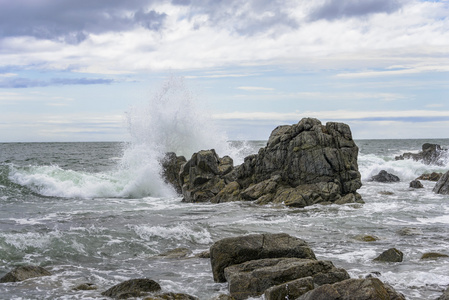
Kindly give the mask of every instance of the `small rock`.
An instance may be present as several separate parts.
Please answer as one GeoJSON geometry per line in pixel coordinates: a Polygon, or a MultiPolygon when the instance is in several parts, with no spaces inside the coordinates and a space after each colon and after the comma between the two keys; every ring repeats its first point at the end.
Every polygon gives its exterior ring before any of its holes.
{"type": "Polygon", "coordinates": [[[406,227],[407,228],[403,228],[397,231],[397,235],[398,234],[402,236],[407,236],[422,235],[423,233],[420,229],[416,228],[406,227]]]}
{"type": "Polygon", "coordinates": [[[418,180],[437,181],[440,179],[443,174],[444,173],[433,172],[431,174],[427,173],[423,174],[416,179],[418,180]]]}
{"type": "Polygon", "coordinates": [[[189,249],[185,248],[176,248],[163,253],[158,255],[157,257],[161,257],[169,259],[175,259],[184,258],[191,254],[193,252],[189,249]]]}
{"type": "Polygon", "coordinates": [[[384,170],[381,170],[379,173],[371,178],[372,181],[385,183],[398,182],[400,181],[399,177],[395,175],[391,174],[384,170]]]}
{"type": "Polygon", "coordinates": [[[409,186],[411,187],[409,188],[416,188],[414,189],[424,188],[424,187],[420,181],[418,180],[414,180],[412,181],[411,181],[409,186]]]}
{"type": "Polygon", "coordinates": [[[18,282],[31,278],[46,276],[48,276],[52,275],[50,272],[43,268],[38,266],[19,266],[12,271],[8,273],[0,279],[0,283],[13,282],[18,282]]]}
{"type": "Polygon", "coordinates": [[[179,293],[173,293],[169,292],[171,293],[166,293],[148,297],[147,297],[142,300],[198,300],[198,298],[187,294],[179,293]]]}
{"type": "Polygon", "coordinates": [[[380,239],[376,236],[370,235],[358,235],[354,238],[357,240],[365,242],[372,242],[377,241],[380,239]]]}
{"type": "Polygon", "coordinates": [[[376,258],[375,257],[374,261],[387,262],[402,262],[403,260],[403,253],[395,248],[391,248],[385,251],[376,258]]]}
{"type": "Polygon", "coordinates": [[[235,300],[235,298],[229,295],[222,294],[212,299],[213,300],[235,300]]]}
{"type": "Polygon", "coordinates": [[[144,278],[142,279],[132,279],[121,283],[114,286],[102,293],[103,296],[113,297],[111,298],[125,299],[131,297],[139,297],[143,294],[149,292],[156,292],[162,289],[159,284],[151,279],[144,278]]]}
{"type": "Polygon", "coordinates": [[[449,255],[444,254],[440,253],[432,252],[427,252],[429,253],[424,253],[421,257],[421,259],[430,259],[445,258],[449,257],[449,255]]]}
{"type": "Polygon", "coordinates": [[[208,250],[201,252],[195,255],[195,257],[207,259],[211,258],[210,257],[210,251],[208,250]]]}
{"type": "Polygon", "coordinates": [[[96,290],[98,289],[97,286],[91,283],[84,283],[79,285],[72,289],[76,291],[77,290],[96,290]]]}

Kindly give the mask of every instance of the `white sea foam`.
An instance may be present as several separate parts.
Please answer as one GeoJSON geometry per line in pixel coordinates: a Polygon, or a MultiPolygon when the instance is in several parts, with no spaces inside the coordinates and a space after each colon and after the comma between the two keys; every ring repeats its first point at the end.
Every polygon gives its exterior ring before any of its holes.
{"type": "Polygon", "coordinates": [[[126,148],[122,157],[117,163],[117,167],[109,172],[95,173],[90,173],[63,169],[57,166],[33,166],[25,168],[10,166],[9,178],[14,182],[27,187],[37,193],[47,196],[74,198],[98,198],[115,197],[140,198],[148,196],[159,197],[174,197],[175,193],[172,187],[167,184],[161,176],[162,168],[160,163],[167,152],[174,152],[178,155],[184,155],[188,160],[194,152],[206,149],[215,149],[219,156],[229,155],[234,158],[236,163],[243,161],[243,155],[247,154],[249,145],[245,143],[241,143],[236,146],[231,146],[226,135],[215,127],[209,113],[200,107],[198,100],[185,84],[182,78],[172,77],[163,83],[160,89],[151,97],[147,103],[136,106],[130,108],[126,115],[131,141],[126,148]]]}

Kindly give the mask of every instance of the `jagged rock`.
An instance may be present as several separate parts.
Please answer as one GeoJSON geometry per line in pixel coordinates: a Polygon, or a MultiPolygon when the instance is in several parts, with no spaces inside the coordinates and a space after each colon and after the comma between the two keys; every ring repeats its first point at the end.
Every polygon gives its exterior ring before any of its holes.
{"type": "Polygon", "coordinates": [[[377,300],[381,299],[390,300],[405,300],[406,298],[401,294],[396,291],[390,286],[381,282],[378,278],[368,278],[366,279],[350,279],[332,284],[326,284],[314,289],[315,290],[310,291],[295,300],[351,300],[355,299],[366,300],[377,300]]]}
{"type": "Polygon", "coordinates": [[[431,174],[427,173],[423,174],[416,179],[418,180],[437,181],[440,179],[443,174],[444,173],[433,172],[431,174]]]}
{"type": "Polygon", "coordinates": [[[223,239],[213,244],[210,249],[211,265],[215,282],[225,282],[224,269],[229,266],[242,263],[248,261],[266,258],[289,257],[315,259],[315,255],[312,250],[305,241],[291,236],[287,234],[282,233],[278,234],[256,234],[223,239]]]}
{"type": "Polygon", "coordinates": [[[444,254],[440,253],[432,252],[427,252],[429,253],[424,253],[421,258],[422,259],[431,259],[444,258],[448,258],[449,256],[449,255],[444,254]]]}
{"type": "Polygon", "coordinates": [[[372,181],[380,182],[384,183],[395,182],[399,182],[400,180],[398,176],[391,174],[384,170],[381,170],[379,173],[371,178],[372,181]]]}
{"type": "Polygon", "coordinates": [[[379,256],[374,259],[374,261],[387,262],[402,262],[403,260],[403,253],[395,248],[390,248],[379,255],[379,256]]]}
{"type": "Polygon", "coordinates": [[[397,160],[412,159],[416,161],[421,161],[425,164],[429,164],[444,165],[444,158],[447,154],[447,149],[443,149],[440,145],[436,144],[426,143],[422,145],[422,150],[418,153],[404,153],[401,155],[394,158],[397,160]]]}
{"type": "Polygon", "coordinates": [[[167,183],[171,184],[175,189],[177,193],[182,194],[182,187],[180,183],[179,172],[183,164],[185,164],[186,160],[184,156],[178,156],[172,152],[168,152],[165,156],[161,163],[163,169],[162,174],[167,183]]]}
{"type": "Polygon", "coordinates": [[[411,181],[409,186],[411,187],[409,188],[416,188],[414,189],[424,188],[424,187],[420,181],[418,180],[414,180],[412,181],[411,181]]]}
{"type": "Polygon", "coordinates": [[[224,269],[226,279],[229,283],[229,293],[236,299],[245,299],[251,297],[256,297],[262,295],[268,288],[297,279],[307,277],[312,277],[315,284],[319,285],[337,282],[342,280],[349,279],[349,275],[345,270],[335,268],[331,262],[312,259],[288,258],[268,258],[249,261],[236,265],[230,266],[224,269]]]}
{"type": "Polygon", "coordinates": [[[326,202],[333,203],[363,203],[360,195],[356,192],[361,186],[361,178],[357,164],[358,148],[352,139],[352,135],[349,126],[345,124],[329,122],[324,127],[318,119],[304,118],[297,124],[276,127],[271,134],[266,147],[259,150],[258,154],[251,155],[245,158],[243,164],[232,168],[232,160],[228,157],[219,158],[214,150],[204,150],[193,154],[192,158],[183,165],[179,174],[184,201],[189,202],[200,202],[209,201],[215,203],[246,200],[262,204],[273,202],[295,207],[302,207],[313,204],[326,202]]]}
{"type": "Polygon", "coordinates": [[[221,191],[225,188],[226,184],[224,178],[230,171],[230,167],[232,170],[232,160],[228,157],[220,159],[214,149],[209,150],[203,150],[193,154],[191,159],[182,166],[179,174],[180,182],[182,189],[182,193],[184,197],[183,201],[188,202],[204,202],[209,201],[221,191]]]}
{"type": "Polygon", "coordinates": [[[438,194],[443,194],[448,195],[449,193],[449,171],[448,171],[440,178],[433,189],[433,193],[434,192],[438,194]]]}
{"type": "Polygon", "coordinates": [[[176,293],[168,292],[170,293],[166,293],[148,297],[147,297],[142,300],[198,300],[198,298],[187,294],[181,293],[176,293]]]}
{"type": "Polygon", "coordinates": [[[449,286],[443,293],[437,300],[449,300],[449,286]]]}
{"type": "Polygon", "coordinates": [[[314,287],[313,277],[305,277],[294,280],[285,283],[268,288],[264,293],[265,300],[291,299],[295,299],[300,296],[313,289],[314,287]]]}
{"type": "Polygon", "coordinates": [[[156,282],[150,279],[143,278],[141,279],[132,279],[121,283],[114,286],[102,293],[103,296],[120,299],[126,299],[132,297],[140,297],[146,293],[151,292],[156,292],[161,290],[160,285],[156,282]]]}
{"type": "Polygon", "coordinates": [[[32,278],[52,275],[50,272],[43,268],[38,266],[33,266],[30,265],[26,266],[20,266],[11,271],[1,278],[0,279],[0,283],[13,282],[17,282],[32,278]]]}

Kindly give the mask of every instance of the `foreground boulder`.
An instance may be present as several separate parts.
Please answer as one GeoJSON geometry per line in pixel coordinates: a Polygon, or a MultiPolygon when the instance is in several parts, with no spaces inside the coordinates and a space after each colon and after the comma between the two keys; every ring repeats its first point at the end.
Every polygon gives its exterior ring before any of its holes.
{"type": "Polygon", "coordinates": [[[366,300],[377,300],[381,299],[390,300],[405,300],[406,298],[401,294],[397,292],[390,286],[381,282],[378,278],[368,278],[366,279],[349,279],[333,284],[326,284],[314,289],[299,297],[297,300],[315,300],[319,299],[332,300],[351,300],[355,299],[366,300]]]}
{"type": "Polygon", "coordinates": [[[418,153],[412,153],[408,152],[394,158],[397,160],[412,159],[415,161],[420,161],[428,165],[432,164],[439,165],[444,165],[444,158],[448,155],[448,150],[443,148],[437,144],[426,143],[422,145],[422,150],[418,153]]]}
{"type": "Polygon", "coordinates": [[[179,174],[179,182],[182,187],[183,201],[190,202],[202,202],[209,201],[215,203],[231,201],[254,201],[261,204],[272,203],[283,203],[288,206],[297,207],[302,207],[324,202],[341,204],[346,203],[363,202],[357,191],[361,186],[361,178],[357,164],[358,148],[354,142],[348,124],[329,122],[324,127],[318,119],[306,118],[301,120],[298,124],[281,126],[274,129],[270,136],[266,147],[259,150],[258,154],[251,155],[246,157],[243,164],[233,168],[232,158],[226,156],[221,159],[213,149],[200,151],[194,154],[181,168],[179,174]]]}
{"type": "Polygon", "coordinates": [[[381,170],[379,173],[371,178],[371,182],[372,181],[384,183],[398,182],[400,181],[399,177],[388,172],[384,170],[381,170]]]}
{"type": "MultiPolygon", "coordinates": [[[[269,288],[281,284],[288,285],[290,281],[295,280],[300,278],[311,277],[313,283],[319,285],[341,281],[349,278],[348,274],[345,270],[335,268],[331,262],[311,259],[289,258],[269,258],[249,261],[241,264],[230,266],[225,269],[225,276],[229,284],[229,292],[236,300],[260,296],[269,288]]],[[[294,296],[290,294],[288,297],[294,296]]]]}
{"type": "Polygon", "coordinates": [[[139,297],[149,292],[156,292],[161,290],[160,285],[156,282],[151,279],[144,278],[140,279],[132,279],[121,283],[114,286],[102,293],[102,295],[113,298],[124,299],[134,297],[139,297]]]}
{"type": "Polygon", "coordinates": [[[448,195],[449,193],[449,171],[448,171],[438,180],[434,188],[433,187],[433,192],[437,193],[438,194],[443,194],[448,195]]]}
{"type": "Polygon", "coordinates": [[[247,261],[269,258],[291,257],[298,258],[315,259],[315,255],[312,250],[305,241],[291,236],[287,234],[282,233],[278,234],[257,234],[223,239],[213,244],[210,249],[210,255],[213,277],[216,282],[226,282],[224,270],[229,266],[243,263],[247,261]]]}
{"type": "Polygon", "coordinates": [[[19,282],[28,279],[37,277],[48,276],[52,275],[50,272],[43,268],[38,266],[19,266],[1,278],[0,279],[0,283],[13,282],[19,282]]]}

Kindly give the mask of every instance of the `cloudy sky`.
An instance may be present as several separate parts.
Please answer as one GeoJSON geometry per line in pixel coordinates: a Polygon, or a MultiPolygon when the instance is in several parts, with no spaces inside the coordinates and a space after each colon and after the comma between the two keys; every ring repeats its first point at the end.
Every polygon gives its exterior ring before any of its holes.
{"type": "Polygon", "coordinates": [[[27,141],[119,141],[128,139],[125,116],[129,109],[146,103],[170,76],[181,77],[217,125],[232,139],[267,139],[270,132],[276,125],[297,123],[302,117],[315,117],[323,122],[336,121],[350,124],[355,139],[380,138],[449,138],[449,1],[399,0],[214,0],[13,0],[0,0],[0,142],[27,141]]]}

